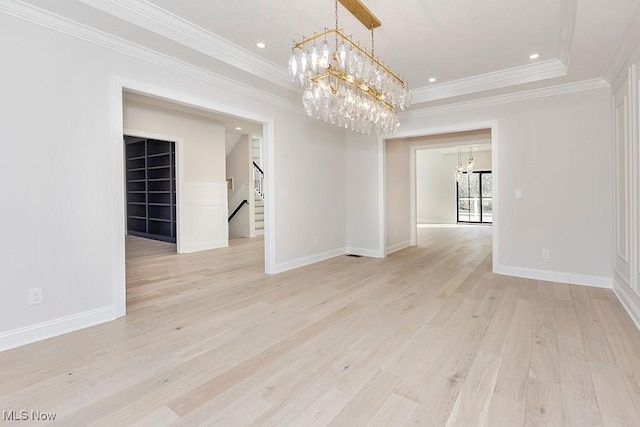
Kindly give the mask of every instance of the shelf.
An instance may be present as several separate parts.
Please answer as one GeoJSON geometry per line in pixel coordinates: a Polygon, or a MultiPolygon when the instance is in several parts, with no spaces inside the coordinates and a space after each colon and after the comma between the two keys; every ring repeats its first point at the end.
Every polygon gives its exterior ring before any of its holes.
{"type": "Polygon", "coordinates": [[[154,194],[168,194],[172,192],[168,191],[150,191],[147,193],[154,194]]]}
{"type": "Polygon", "coordinates": [[[134,180],[129,180],[127,181],[133,183],[136,182],[144,182],[147,180],[143,179],[138,179],[134,180]]]}
{"type": "Polygon", "coordinates": [[[127,193],[134,194],[146,194],[146,191],[127,191],[127,193]]]}
{"type": "Polygon", "coordinates": [[[134,216],[128,216],[128,218],[142,220],[147,220],[147,218],[146,217],[134,216]]]}
{"type": "Polygon", "coordinates": [[[133,205],[147,205],[147,203],[143,202],[128,202],[128,204],[133,205]]]}
{"type": "Polygon", "coordinates": [[[155,154],[151,154],[147,155],[148,158],[152,158],[164,156],[169,156],[170,153],[159,153],[155,154]]]}
{"type": "Polygon", "coordinates": [[[129,161],[136,160],[145,159],[145,156],[135,156],[137,157],[131,157],[126,159],[129,160],[131,160],[129,161]]]}
{"type": "Polygon", "coordinates": [[[127,171],[129,172],[142,171],[147,169],[143,167],[141,168],[136,168],[128,169],[127,171]]]}
{"type": "Polygon", "coordinates": [[[149,206],[155,206],[166,207],[170,207],[173,205],[169,203],[148,203],[149,206]]]}
{"type": "Polygon", "coordinates": [[[165,181],[169,181],[172,179],[168,178],[158,178],[154,179],[148,179],[145,181],[154,182],[165,181]]]}
{"type": "Polygon", "coordinates": [[[149,217],[148,220],[151,221],[167,223],[173,222],[171,220],[167,219],[157,218],[153,218],[149,217]]]}
{"type": "Polygon", "coordinates": [[[172,166],[168,165],[163,165],[159,166],[151,166],[145,169],[151,170],[158,169],[169,168],[172,166]]]}

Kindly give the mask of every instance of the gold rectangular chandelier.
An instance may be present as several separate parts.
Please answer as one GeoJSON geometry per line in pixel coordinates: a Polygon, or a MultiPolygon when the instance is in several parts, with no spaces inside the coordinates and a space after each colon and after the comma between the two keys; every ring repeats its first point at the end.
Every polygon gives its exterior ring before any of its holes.
{"type": "Polygon", "coordinates": [[[339,27],[338,18],[338,0],[334,0],[335,16],[335,27],[302,39],[298,42],[294,41],[288,69],[291,80],[304,88],[302,100],[304,108],[308,115],[342,127],[368,134],[374,131],[379,135],[386,135],[395,133],[400,125],[397,116],[397,109],[403,110],[409,107],[411,100],[411,93],[405,80],[392,70],[376,57],[373,32],[382,23],[358,0],[339,0],[342,5],[348,10],[366,27],[371,30],[371,53],[345,35],[339,27]]]}

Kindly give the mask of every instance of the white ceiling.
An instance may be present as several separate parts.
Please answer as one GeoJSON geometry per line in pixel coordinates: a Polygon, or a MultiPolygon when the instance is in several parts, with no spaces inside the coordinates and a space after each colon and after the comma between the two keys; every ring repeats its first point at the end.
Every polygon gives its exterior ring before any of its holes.
{"type": "MultiPolygon", "coordinates": [[[[439,103],[526,89],[609,77],[618,47],[624,39],[636,37],[640,29],[631,28],[625,33],[640,0],[364,0],[365,4],[383,23],[375,32],[376,53],[395,71],[407,78],[414,93],[414,109],[435,101],[439,103]],[[529,55],[535,52],[541,54],[537,60],[530,60],[529,55]],[[434,84],[427,81],[432,75],[438,79],[434,84]]],[[[333,0],[281,0],[274,2],[251,0],[220,1],[138,0],[23,0],[27,3],[221,75],[228,76],[281,97],[296,99],[300,90],[286,80],[286,66],[293,40],[334,25],[333,0]],[[256,41],[266,42],[267,49],[257,49],[256,41]]],[[[370,36],[367,30],[340,6],[341,26],[366,48],[370,46],[370,36]]]]}

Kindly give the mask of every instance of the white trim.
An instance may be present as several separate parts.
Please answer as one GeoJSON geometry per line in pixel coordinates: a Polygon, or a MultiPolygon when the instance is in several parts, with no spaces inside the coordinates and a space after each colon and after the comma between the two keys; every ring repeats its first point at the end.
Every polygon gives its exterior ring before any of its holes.
{"type": "Polygon", "coordinates": [[[361,256],[377,258],[384,258],[384,257],[378,250],[372,249],[359,248],[351,247],[347,247],[346,249],[346,253],[349,254],[357,255],[361,256]]]}
{"type": "Polygon", "coordinates": [[[564,0],[561,6],[560,36],[560,47],[559,60],[568,68],[570,64],[570,58],[571,46],[573,38],[577,11],[577,0],[564,0]]]}
{"type": "Polygon", "coordinates": [[[223,38],[161,8],[147,1],[137,0],[79,0],[82,2],[106,13],[152,32],[160,36],[216,59],[290,90],[298,90],[296,86],[288,80],[285,68],[263,58],[223,38]]]}
{"type": "Polygon", "coordinates": [[[567,73],[567,67],[558,59],[554,59],[492,72],[443,83],[433,85],[412,90],[413,102],[415,104],[441,99],[511,86],[543,80],[551,78],[565,76],[567,73]]]}
{"type": "Polygon", "coordinates": [[[490,107],[511,103],[537,99],[573,93],[610,87],[610,85],[602,78],[594,79],[535,89],[501,95],[447,104],[438,106],[412,109],[399,114],[399,119],[402,120],[421,117],[427,114],[438,114],[490,107]]]}
{"type": "Polygon", "coordinates": [[[410,148],[410,157],[409,161],[410,165],[410,184],[409,188],[410,196],[409,194],[410,204],[410,217],[409,222],[410,230],[410,246],[417,246],[417,162],[416,147],[412,146],[410,148]]]}
{"type": "Polygon", "coordinates": [[[16,17],[50,29],[147,62],[238,93],[303,114],[304,111],[300,103],[248,85],[208,70],[139,45],[99,30],[55,14],[51,12],[17,0],[0,1],[0,11],[16,17]]]}
{"type": "MultiPolygon", "coordinates": [[[[175,142],[176,157],[175,162],[176,172],[176,235],[176,252],[180,254],[185,252],[182,251],[182,244],[181,237],[183,233],[181,225],[181,219],[184,205],[183,200],[184,166],[184,139],[181,137],[131,129],[123,128],[123,134],[131,136],[175,142]]],[[[126,192],[125,197],[123,202],[126,206],[126,192]]],[[[124,168],[123,171],[126,177],[126,171],[124,168]]],[[[125,234],[127,233],[125,221],[125,234]]],[[[123,155],[123,162],[127,162],[126,161],[123,155]]],[[[126,187],[126,181],[122,184],[126,187]]]]}
{"type": "Polygon", "coordinates": [[[493,269],[494,273],[544,281],[587,286],[610,289],[612,288],[613,279],[609,277],[586,275],[562,272],[517,267],[500,265],[494,265],[493,269]]]}
{"type": "Polygon", "coordinates": [[[276,208],[275,199],[276,195],[275,174],[275,130],[274,119],[270,118],[266,118],[263,122],[263,133],[262,144],[263,162],[262,166],[264,173],[264,227],[262,233],[258,233],[264,235],[265,271],[266,274],[276,274],[276,208]]]}
{"type": "Polygon", "coordinates": [[[638,329],[640,330],[640,300],[630,287],[620,284],[615,278],[613,281],[613,290],[618,299],[633,321],[638,329]]]}
{"type": "Polygon", "coordinates": [[[605,76],[606,80],[612,85],[618,78],[622,72],[626,71],[627,66],[630,61],[632,52],[637,48],[640,43],[640,4],[638,4],[632,16],[628,25],[625,30],[621,40],[616,49],[614,58],[605,76]]]}
{"type": "Polygon", "coordinates": [[[407,240],[408,241],[400,242],[391,246],[386,249],[386,255],[389,255],[393,253],[412,246],[411,241],[407,240]]]}
{"type": "Polygon", "coordinates": [[[196,244],[187,245],[183,245],[183,248],[181,254],[191,253],[206,250],[216,249],[220,248],[229,247],[228,240],[212,240],[214,241],[200,242],[196,244]]]}
{"type": "Polygon", "coordinates": [[[32,325],[0,333],[0,352],[39,341],[75,331],[109,321],[116,319],[116,306],[113,305],[104,307],[32,325]]]}
{"type": "Polygon", "coordinates": [[[339,248],[327,251],[288,261],[276,264],[276,267],[274,273],[279,273],[298,268],[319,262],[339,256],[347,254],[346,248],[339,248]]]}
{"type": "Polygon", "coordinates": [[[386,246],[387,242],[386,233],[386,170],[385,172],[386,164],[386,140],[382,138],[378,138],[378,206],[379,218],[378,231],[379,235],[378,244],[378,252],[380,257],[383,258],[386,256],[386,246]]]}

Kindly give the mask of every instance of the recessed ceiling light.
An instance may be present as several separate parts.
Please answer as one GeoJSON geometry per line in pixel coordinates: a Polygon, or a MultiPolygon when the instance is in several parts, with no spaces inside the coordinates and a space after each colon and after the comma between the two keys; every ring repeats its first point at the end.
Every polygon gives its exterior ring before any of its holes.
{"type": "Polygon", "coordinates": [[[437,79],[434,77],[430,77],[428,81],[432,83],[436,81],[437,79]]]}
{"type": "Polygon", "coordinates": [[[529,58],[529,59],[533,59],[531,60],[539,58],[539,54],[538,53],[534,53],[530,55],[529,58]]]}
{"type": "Polygon", "coordinates": [[[243,129],[240,127],[234,127],[236,128],[234,129],[239,131],[243,129]]]}
{"type": "Polygon", "coordinates": [[[266,46],[266,44],[262,42],[258,42],[256,43],[256,47],[257,47],[261,49],[265,48],[266,46]]]}

